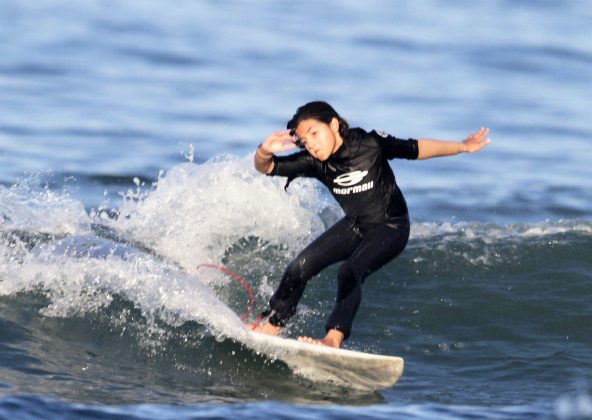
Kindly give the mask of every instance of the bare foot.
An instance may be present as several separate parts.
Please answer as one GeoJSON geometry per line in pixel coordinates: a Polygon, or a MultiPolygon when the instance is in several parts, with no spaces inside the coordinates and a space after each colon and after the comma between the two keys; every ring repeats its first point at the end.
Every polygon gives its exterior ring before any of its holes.
{"type": "Polygon", "coordinates": [[[344,334],[340,331],[334,329],[330,329],[324,338],[319,340],[304,336],[298,337],[298,341],[304,342],[309,344],[318,345],[322,345],[335,348],[341,348],[344,340],[344,334]]]}
{"type": "Polygon", "coordinates": [[[254,323],[250,324],[247,324],[247,328],[254,331],[263,333],[271,335],[277,336],[281,333],[282,329],[281,327],[275,326],[269,323],[270,322],[266,322],[262,325],[258,325],[254,323]]]}

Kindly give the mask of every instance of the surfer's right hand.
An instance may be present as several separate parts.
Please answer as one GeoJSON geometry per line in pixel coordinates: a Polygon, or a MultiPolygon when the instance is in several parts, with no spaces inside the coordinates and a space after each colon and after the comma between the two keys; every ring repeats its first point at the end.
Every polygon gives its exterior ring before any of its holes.
{"type": "Polygon", "coordinates": [[[272,172],[274,165],[273,154],[291,150],[297,147],[295,143],[296,139],[290,135],[290,130],[284,130],[284,131],[272,133],[267,139],[260,144],[256,151],[254,160],[256,169],[261,173],[268,174],[272,172]]]}
{"type": "Polygon", "coordinates": [[[295,143],[295,138],[290,134],[290,130],[284,130],[284,131],[272,133],[259,147],[262,153],[272,155],[276,153],[288,151],[293,149],[297,147],[295,143]]]}

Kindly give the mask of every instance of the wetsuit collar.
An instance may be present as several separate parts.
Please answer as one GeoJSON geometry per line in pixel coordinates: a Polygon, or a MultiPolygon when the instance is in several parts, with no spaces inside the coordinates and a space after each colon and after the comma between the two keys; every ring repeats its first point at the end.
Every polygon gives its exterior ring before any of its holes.
{"type": "Polygon", "coordinates": [[[350,140],[350,137],[351,129],[343,140],[341,145],[339,147],[329,158],[330,159],[336,158],[338,159],[344,154],[344,150],[346,150],[350,140]]]}

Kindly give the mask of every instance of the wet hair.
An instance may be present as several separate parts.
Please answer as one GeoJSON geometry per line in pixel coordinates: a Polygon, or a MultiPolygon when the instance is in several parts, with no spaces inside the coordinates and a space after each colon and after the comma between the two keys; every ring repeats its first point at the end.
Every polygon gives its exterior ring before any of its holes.
{"type": "Polygon", "coordinates": [[[291,120],[287,124],[287,128],[294,131],[302,121],[309,119],[314,119],[330,125],[333,118],[337,119],[339,123],[339,133],[342,138],[345,139],[349,130],[349,126],[346,120],[339,115],[331,105],[323,101],[312,101],[298,108],[291,120]]]}

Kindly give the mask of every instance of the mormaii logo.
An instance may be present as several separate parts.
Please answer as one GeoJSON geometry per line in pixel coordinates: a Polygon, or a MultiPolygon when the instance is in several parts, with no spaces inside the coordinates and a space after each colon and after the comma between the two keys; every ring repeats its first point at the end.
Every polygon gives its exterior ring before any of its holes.
{"type": "Polygon", "coordinates": [[[368,173],[368,171],[356,171],[344,174],[343,174],[334,179],[334,183],[335,183],[343,187],[351,186],[359,183],[368,173]]]}
{"type": "Polygon", "coordinates": [[[355,185],[360,183],[368,173],[368,171],[356,171],[344,174],[343,174],[334,179],[334,183],[346,188],[333,188],[333,193],[339,195],[348,195],[353,193],[357,193],[365,191],[372,189],[374,185],[372,181],[359,185],[355,185]]]}

